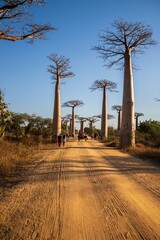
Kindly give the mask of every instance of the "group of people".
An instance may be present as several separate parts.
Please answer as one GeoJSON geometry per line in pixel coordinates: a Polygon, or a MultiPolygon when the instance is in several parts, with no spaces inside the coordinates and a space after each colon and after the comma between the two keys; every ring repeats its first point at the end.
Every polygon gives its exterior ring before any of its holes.
{"type": "Polygon", "coordinates": [[[59,134],[58,137],[58,145],[60,148],[62,144],[64,148],[66,141],[66,135],[64,134],[65,135],[59,134]]]}

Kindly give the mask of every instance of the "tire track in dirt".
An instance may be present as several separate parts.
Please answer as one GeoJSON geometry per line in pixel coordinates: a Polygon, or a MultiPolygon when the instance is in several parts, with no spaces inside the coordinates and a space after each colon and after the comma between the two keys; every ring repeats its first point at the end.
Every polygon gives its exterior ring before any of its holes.
{"type": "Polygon", "coordinates": [[[59,220],[59,198],[57,198],[58,181],[60,170],[59,158],[60,160],[62,151],[58,149],[58,151],[54,151],[45,156],[45,158],[36,164],[32,170],[32,168],[26,172],[26,179],[19,185],[12,189],[7,199],[4,199],[2,206],[0,214],[0,227],[0,239],[9,240],[16,239],[14,240],[23,239],[48,239],[47,235],[52,237],[52,234],[50,233],[59,220]],[[5,201],[7,201],[7,205],[5,201]]]}
{"type": "MultiPolygon", "coordinates": [[[[99,202],[103,203],[104,207],[102,211],[107,217],[107,224],[110,237],[106,239],[129,239],[127,238],[136,239],[159,239],[160,235],[159,228],[160,224],[159,220],[159,216],[156,210],[160,210],[156,204],[151,210],[154,211],[155,217],[152,223],[151,212],[146,209],[147,213],[146,215],[144,209],[141,203],[140,206],[133,205],[133,198],[132,193],[126,192],[131,195],[126,197],[126,195],[123,188],[123,195],[121,192],[124,183],[128,189],[132,186],[135,187],[133,183],[129,181],[128,186],[127,185],[128,177],[127,175],[126,181],[121,184],[118,183],[125,174],[117,166],[109,164],[109,158],[107,153],[109,150],[102,149],[97,152],[97,150],[94,146],[94,144],[90,144],[86,149],[86,156],[83,152],[84,163],[88,165],[88,170],[89,172],[95,187],[99,190],[99,202]],[[143,215],[140,211],[139,210],[143,211],[143,215]],[[118,187],[115,185],[117,183],[118,187]],[[89,160],[86,159],[89,157],[89,160]],[[97,161],[96,159],[97,154],[97,161]]],[[[147,197],[144,197],[143,204],[147,207],[152,207],[152,201],[147,201],[147,197]],[[148,204],[145,204],[146,200],[148,204]]],[[[142,201],[142,194],[138,193],[137,197],[141,197],[142,201]]],[[[139,191],[139,189],[133,189],[133,196],[135,191],[139,191]]]]}
{"type": "Polygon", "coordinates": [[[64,185],[63,194],[61,201],[62,201],[61,219],[63,223],[63,226],[61,230],[61,239],[68,240],[72,239],[77,240],[85,239],[96,240],[101,240],[106,239],[105,231],[104,220],[100,215],[100,207],[99,203],[96,198],[95,193],[93,190],[92,185],[88,176],[88,171],[84,165],[81,158],[80,153],[83,149],[79,148],[77,141],[69,145],[64,155],[62,173],[63,171],[63,180],[61,186],[64,185]]]}

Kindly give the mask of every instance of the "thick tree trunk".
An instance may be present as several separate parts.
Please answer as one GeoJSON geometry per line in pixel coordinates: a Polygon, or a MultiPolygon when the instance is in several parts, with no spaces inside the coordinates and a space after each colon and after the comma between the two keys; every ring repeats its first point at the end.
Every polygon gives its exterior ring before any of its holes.
{"type": "Polygon", "coordinates": [[[121,128],[121,124],[122,116],[122,111],[120,111],[122,110],[118,111],[118,128],[117,126],[118,132],[121,128]]]}
{"type": "Polygon", "coordinates": [[[55,88],[55,98],[54,105],[53,122],[53,129],[52,142],[57,142],[57,138],[58,136],[61,132],[61,108],[60,91],[60,78],[58,75],[55,88]]]}
{"type": "Polygon", "coordinates": [[[134,94],[133,81],[132,70],[131,55],[130,51],[127,51],[125,55],[124,70],[124,78],[123,95],[122,114],[122,124],[120,132],[120,145],[123,149],[124,148],[135,145],[135,136],[134,117],[134,94]]]}
{"type": "Polygon", "coordinates": [[[81,125],[80,128],[81,132],[84,132],[84,123],[85,122],[81,121],[81,125]]]}
{"type": "Polygon", "coordinates": [[[90,121],[90,132],[92,138],[93,130],[93,121],[90,121]]]}
{"type": "Polygon", "coordinates": [[[101,128],[102,138],[107,138],[108,136],[108,126],[107,111],[107,99],[106,92],[106,88],[104,85],[103,92],[103,96],[102,109],[102,113],[101,128]]]}
{"type": "Polygon", "coordinates": [[[72,137],[76,136],[75,135],[75,120],[74,107],[72,107],[72,137]]]}
{"type": "Polygon", "coordinates": [[[136,117],[136,131],[138,128],[138,117],[136,117]]]}
{"type": "Polygon", "coordinates": [[[72,134],[72,119],[70,119],[69,132],[70,137],[72,134]]]}

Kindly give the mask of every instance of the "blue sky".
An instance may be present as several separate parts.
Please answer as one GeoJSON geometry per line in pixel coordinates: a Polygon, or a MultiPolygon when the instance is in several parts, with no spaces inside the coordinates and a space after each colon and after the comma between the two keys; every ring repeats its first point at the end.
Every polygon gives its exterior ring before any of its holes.
{"type": "MultiPolygon", "coordinates": [[[[141,21],[151,26],[153,33],[153,38],[157,41],[157,45],[145,50],[144,55],[138,55],[132,60],[139,70],[133,70],[135,98],[135,111],[144,113],[144,117],[140,117],[140,121],[152,119],[160,121],[160,102],[156,102],[153,98],[160,98],[160,26],[160,0],[95,0],[62,0],[56,1],[48,0],[46,7],[37,7],[32,10],[35,22],[52,24],[58,29],[47,34],[47,40],[37,40],[31,45],[23,41],[12,42],[1,40],[0,45],[1,60],[0,61],[1,70],[0,79],[0,88],[5,91],[5,100],[10,104],[9,108],[15,112],[33,114],[33,113],[39,116],[52,118],[53,113],[54,91],[55,86],[52,82],[50,73],[46,70],[51,61],[46,57],[53,53],[64,56],[70,59],[71,70],[75,73],[75,77],[70,79],[65,79],[65,85],[61,85],[61,102],[78,99],[84,101],[84,106],[76,109],[76,114],[83,117],[92,117],[90,116],[101,114],[102,92],[98,91],[91,92],[89,88],[96,79],[106,79],[118,83],[118,93],[108,93],[108,110],[109,114],[113,114],[116,118],[109,121],[109,125],[116,127],[117,115],[111,108],[114,105],[121,105],[122,101],[123,75],[123,71],[105,68],[103,60],[99,57],[96,51],[90,49],[98,43],[98,34],[104,29],[110,27],[114,20],[122,18],[128,21],[141,21]]],[[[62,108],[62,116],[71,113],[71,108],[62,108]]],[[[97,123],[98,128],[101,123],[97,123]]]]}

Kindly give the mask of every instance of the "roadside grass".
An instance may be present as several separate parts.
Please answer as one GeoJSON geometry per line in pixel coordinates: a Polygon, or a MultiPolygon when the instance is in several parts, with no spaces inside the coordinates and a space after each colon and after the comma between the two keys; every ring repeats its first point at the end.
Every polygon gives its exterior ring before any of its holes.
{"type": "Polygon", "coordinates": [[[138,144],[134,147],[131,147],[127,149],[127,152],[132,155],[135,156],[145,159],[151,160],[152,162],[153,163],[157,165],[157,164],[160,165],[160,148],[156,148],[144,146],[143,144],[138,144]]]}
{"type": "Polygon", "coordinates": [[[2,141],[1,143],[0,141],[0,174],[1,176],[5,176],[14,175],[17,170],[18,166],[20,166],[24,165],[28,163],[34,159],[36,159],[36,155],[37,149],[36,151],[35,147],[29,147],[22,144],[11,143],[6,141],[2,141]]]}

